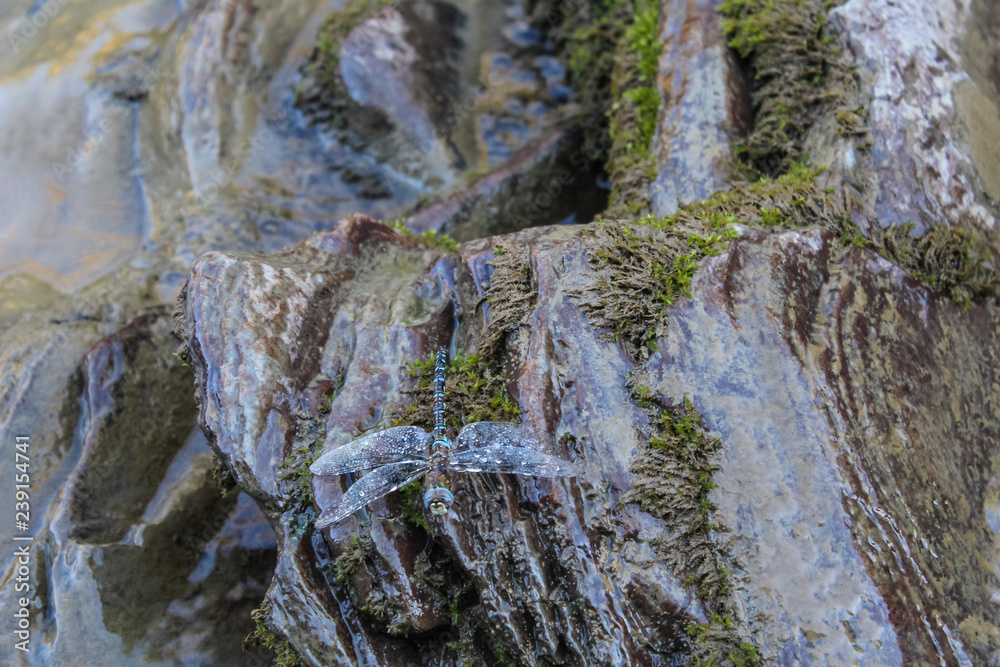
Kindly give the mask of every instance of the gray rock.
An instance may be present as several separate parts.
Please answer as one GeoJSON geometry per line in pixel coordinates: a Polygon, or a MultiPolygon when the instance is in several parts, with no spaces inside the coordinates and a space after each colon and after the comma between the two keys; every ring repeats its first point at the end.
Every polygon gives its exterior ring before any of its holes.
{"type": "Polygon", "coordinates": [[[1000,185],[995,167],[1000,143],[1000,113],[996,94],[982,77],[970,78],[969,69],[995,47],[968,39],[970,34],[977,34],[975,12],[996,14],[995,4],[958,2],[951,0],[883,2],[852,0],[830,11],[829,30],[838,39],[859,80],[858,105],[866,108],[872,137],[871,147],[861,147],[851,142],[829,145],[830,127],[818,126],[806,144],[815,162],[829,165],[834,176],[844,175],[849,182],[856,182],[872,225],[913,222],[921,233],[934,224],[965,225],[987,233],[994,231],[1000,185]]]}
{"type": "MultiPolygon", "coordinates": [[[[351,520],[301,541],[277,464],[286,457],[297,426],[289,411],[316,403],[314,386],[338,375],[344,379],[325,420],[327,449],[382,425],[406,403],[404,361],[424,357],[453,335],[466,346],[481,335],[480,303],[493,273],[495,237],[466,243],[457,265],[366,219],[353,218],[315,239],[271,258],[216,254],[198,261],[190,275],[181,330],[195,357],[203,421],[238,477],[280,528],[281,562],[269,595],[274,624],[311,663],[370,661],[391,665],[456,659],[441,642],[457,636],[459,624],[437,609],[416,554],[429,548],[452,585],[472,586],[477,603],[472,613],[493,619],[494,637],[518,661],[554,660],[582,664],[664,664],[687,651],[684,626],[706,622],[708,612],[656,548],[657,538],[679,528],[644,513],[629,501],[635,456],[643,450],[649,416],[634,403],[625,385],[630,373],[646,374],[655,393],[675,403],[687,394],[724,445],[713,499],[729,532],[714,535],[723,554],[729,549],[739,605],[733,626],[752,637],[766,658],[777,662],[895,664],[992,660],[998,616],[985,591],[996,581],[991,466],[999,445],[1000,386],[993,376],[1000,323],[995,312],[976,305],[964,311],[867,250],[844,250],[827,231],[767,234],[746,230],[728,251],[698,269],[689,299],[673,308],[667,336],[646,367],[637,369],[620,347],[589,327],[578,298],[597,279],[587,258],[595,240],[576,227],[537,228],[504,238],[505,247],[526,253],[537,293],[505,357],[506,385],[526,424],[555,453],[578,462],[585,473],[565,482],[470,475],[457,482],[458,515],[428,536],[400,519],[404,508],[396,494],[369,506],[367,521],[351,520]],[[352,552],[358,535],[371,541],[361,574],[339,581],[330,563],[352,552]],[[457,298],[457,330],[452,334],[451,300],[457,298]]],[[[324,478],[314,481],[316,509],[337,503],[344,481],[324,478]]]]}
{"type": "Polygon", "coordinates": [[[770,617],[761,640],[765,655],[781,664],[992,664],[1000,647],[996,633],[1000,610],[986,592],[997,583],[994,460],[1000,448],[1000,387],[995,376],[1000,321],[995,311],[973,306],[967,311],[916,283],[902,271],[867,251],[842,251],[830,235],[815,231],[767,237],[753,231],[735,242],[726,255],[708,260],[695,277],[691,299],[672,309],[668,337],[654,361],[657,389],[676,399],[687,393],[725,444],[714,500],[724,523],[733,530],[729,544],[745,572],[744,593],[750,607],[770,617]]]}
{"type": "Polygon", "coordinates": [[[723,34],[718,13],[719,0],[702,0],[693,3],[685,0],[664,0],[660,10],[663,23],[660,39],[663,43],[658,79],[662,102],[651,151],[655,157],[658,174],[651,188],[653,214],[660,217],[674,213],[679,205],[704,199],[715,191],[728,189],[732,156],[732,141],[747,132],[752,119],[749,96],[750,83],[746,72],[742,71],[723,34]]]}

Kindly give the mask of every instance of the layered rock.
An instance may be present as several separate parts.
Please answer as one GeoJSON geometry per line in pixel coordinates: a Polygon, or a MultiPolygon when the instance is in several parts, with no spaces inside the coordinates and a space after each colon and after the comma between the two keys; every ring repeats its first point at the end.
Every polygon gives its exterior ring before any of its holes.
{"type": "Polygon", "coordinates": [[[293,494],[280,469],[306,416],[325,421],[324,450],[390,424],[413,385],[405,366],[452,339],[464,350],[481,335],[480,303],[496,265],[495,238],[464,244],[457,264],[358,217],[273,258],[213,254],[195,263],[180,323],[197,371],[203,421],[234,473],[280,528],[281,564],[268,597],[274,625],[312,663],[370,661],[392,664],[458,659],[454,643],[471,638],[479,659],[492,659],[481,644],[490,640],[519,662],[553,661],[574,664],[664,664],[698,647],[682,628],[710,622],[709,609],[656,545],[683,525],[657,520],[631,503],[637,456],[647,449],[649,418],[627,387],[629,374],[642,374],[659,400],[675,404],[687,395],[724,443],[712,499],[728,532],[714,535],[740,604],[730,624],[768,660],[836,663],[857,657],[876,663],[987,661],[993,653],[997,610],[977,592],[996,579],[989,472],[999,439],[995,348],[1000,329],[995,311],[974,305],[967,313],[867,250],[844,250],[828,232],[743,233],[724,254],[707,261],[694,277],[691,298],[672,309],[668,335],[643,369],[587,323],[580,301],[599,279],[589,258],[603,232],[542,227],[505,238],[504,247],[521,253],[537,291],[504,357],[505,384],[528,426],[551,452],[578,462],[584,474],[565,482],[472,475],[459,481],[457,515],[427,533],[404,519],[408,511],[398,495],[375,503],[359,518],[311,536],[296,515],[336,503],[344,480],[315,480],[315,505],[290,507],[293,494]],[[451,604],[495,628],[485,635],[443,612],[451,604]],[[330,398],[329,414],[320,413],[317,391],[330,398]],[[341,390],[317,389],[341,376],[341,390]]]}

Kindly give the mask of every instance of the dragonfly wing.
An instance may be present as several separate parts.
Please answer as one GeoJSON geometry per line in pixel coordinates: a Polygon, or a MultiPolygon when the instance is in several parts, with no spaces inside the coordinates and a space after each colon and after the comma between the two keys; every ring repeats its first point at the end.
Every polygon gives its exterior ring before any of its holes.
{"type": "Polygon", "coordinates": [[[406,462],[383,466],[364,476],[356,482],[345,492],[336,506],[325,509],[317,519],[315,524],[317,528],[322,528],[345,519],[369,503],[373,502],[410,483],[428,471],[430,466],[423,462],[406,462]]]}
{"type": "Polygon", "coordinates": [[[527,430],[518,424],[493,422],[475,422],[464,426],[455,441],[455,451],[480,448],[487,446],[500,446],[538,448],[540,444],[527,430]]]}
{"type": "Polygon", "coordinates": [[[350,442],[322,455],[309,468],[316,475],[336,475],[368,469],[376,468],[392,463],[420,461],[426,459],[431,435],[419,427],[411,426],[400,426],[377,432],[350,442]]]}
{"type": "Polygon", "coordinates": [[[578,468],[573,464],[557,457],[541,453],[531,449],[499,445],[489,445],[455,453],[449,459],[445,467],[462,472],[506,473],[542,477],[572,477],[579,474],[578,468]]]}

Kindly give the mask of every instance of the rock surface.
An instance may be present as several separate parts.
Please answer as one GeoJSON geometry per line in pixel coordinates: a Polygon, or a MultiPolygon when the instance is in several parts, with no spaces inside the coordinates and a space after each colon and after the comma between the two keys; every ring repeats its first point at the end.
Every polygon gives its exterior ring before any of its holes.
{"type": "MultiPolygon", "coordinates": [[[[716,536],[731,551],[744,617],[733,621],[755,631],[754,638],[767,661],[843,664],[987,663],[996,653],[997,608],[985,592],[997,582],[991,491],[1000,438],[1000,384],[996,375],[1000,322],[995,312],[974,305],[968,312],[928,290],[868,250],[843,250],[833,236],[819,231],[767,235],[749,230],[696,274],[691,297],[672,311],[669,335],[644,369],[636,368],[617,344],[600,341],[574,298],[596,279],[587,254],[594,241],[579,228],[538,228],[504,239],[526,253],[538,292],[505,360],[507,387],[527,424],[553,452],[578,462],[586,473],[565,482],[468,476],[458,487],[459,514],[429,536],[402,521],[398,497],[374,503],[365,522],[351,520],[299,542],[278,468],[296,434],[296,411],[317,402],[310,389],[338,375],[344,379],[325,420],[327,449],[384,426],[405,401],[400,392],[410,386],[403,362],[426,357],[438,343],[475,340],[483,326],[475,308],[490,277],[495,238],[466,243],[457,264],[357,217],[312,240],[271,258],[213,254],[196,262],[187,289],[182,330],[194,356],[204,423],[239,479],[283,531],[279,569],[269,594],[278,627],[309,662],[427,663],[429,655],[455,661],[441,637],[457,639],[456,621],[436,611],[416,554],[429,547],[456,584],[470,586],[508,656],[531,665],[543,659],[572,664],[666,664],[687,651],[681,627],[706,620],[707,612],[653,546],[662,531],[676,530],[623,501],[636,476],[629,469],[642,444],[647,415],[629,398],[628,373],[646,372],[656,393],[675,402],[687,394],[725,444],[713,498],[730,533],[716,536]],[[369,572],[362,580],[338,581],[328,562],[370,535],[369,572]],[[379,592],[393,603],[384,616],[365,613],[379,592]]],[[[320,510],[340,497],[341,481],[316,480],[315,499],[320,510]]]]}
{"type": "Polygon", "coordinates": [[[704,199],[714,192],[729,187],[733,141],[746,134],[751,122],[748,75],[727,46],[717,9],[722,3],[718,0],[669,0],[662,3],[660,15],[663,24],[660,39],[663,44],[659,68],[658,80],[663,101],[651,149],[656,157],[658,174],[651,188],[653,214],[660,217],[674,213],[679,205],[704,199]]]}
{"type": "MultiPolygon", "coordinates": [[[[242,654],[239,641],[254,627],[248,616],[267,586],[275,555],[273,534],[249,496],[236,492],[223,499],[211,474],[213,460],[195,420],[195,405],[185,390],[191,375],[170,353],[177,347],[164,308],[139,315],[117,333],[97,341],[86,353],[83,366],[67,378],[38,372],[57,361],[62,368],[73,369],[90,326],[67,331],[36,346],[4,346],[5,363],[27,369],[4,403],[12,408],[0,423],[4,439],[29,434],[32,480],[29,579],[32,641],[28,653],[17,652],[10,641],[0,647],[0,662],[12,665],[75,664],[102,655],[107,664],[247,663],[262,660],[262,653],[242,654]]],[[[5,558],[2,596],[4,609],[16,609],[15,561],[5,558]]]]}
{"type": "MultiPolygon", "coordinates": [[[[32,653],[0,648],[3,664],[73,664],[83,655],[106,664],[265,664],[266,651],[239,652],[255,606],[307,664],[681,664],[699,654],[699,629],[755,644],[767,664],[993,664],[1000,661],[997,573],[1000,320],[994,305],[957,306],[867,249],[847,248],[827,230],[770,233],[744,228],[725,253],[705,262],[670,313],[667,335],[644,363],[591,326],[584,301],[601,278],[592,262],[606,227],[548,227],[484,238],[531,224],[585,220],[604,194],[585,200],[596,166],[575,148],[573,130],[548,128],[549,111],[566,98],[566,70],[517,6],[432,3],[390,9],[347,39],[342,71],[358,101],[386,109],[415,146],[430,140],[434,165],[403,165],[335,141],[292,111],[292,96],[329,4],[319,0],[217,1],[125,0],[95,6],[70,2],[39,36],[27,37],[17,12],[40,12],[53,3],[0,9],[11,50],[0,52],[0,105],[23,131],[3,135],[0,187],[13,206],[0,261],[0,440],[29,432],[32,439],[32,653]],[[407,367],[444,343],[456,354],[493,340],[502,354],[491,361],[503,390],[547,451],[578,463],[581,476],[559,481],[482,474],[457,478],[455,515],[430,529],[407,491],[394,494],[322,534],[309,528],[312,516],[337,501],[350,481],[302,475],[307,459],[404,416],[420,386],[407,367]],[[715,555],[728,570],[734,605],[721,632],[712,605],[662,545],[685,527],[644,512],[636,482],[658,422],[637,392],[642,377],[656,402],[677,406],[687,397],[720,442],[712,494],[715,555]],[[451,232],[466,243],[456,255],[398,234],[353,211],[391,218],[425,197],[459,189],[468,175],[469,187],[408,216],[410,230],[451,232]],[[55,241],[72,212],[101,234],[78,265],[55,241]],[[161,302],[171,302],[188,275],[178,326],[195,370],[198,411],[161,302]],[[243,490],[223,498],[212,475],[211,444],[243,490]],[[23,101],[44,93],[69,114],[57,120],[23,101]],[[421,43],[414,31],[438,17],[440,44],[421,43]],[[381,89],[359,74],[377,64],[396,86],[381,89]],[[426,95],[439,74],[441,96],[426,95]]],[[[870,127],[845,137],[831,115],[807,132],[804,148],[865,230],[913,220],[921,232],[938,223],[980,232],[979,245],[997,250],[1000,19],[989,0],[851,0],[832,10],[826,29],[857,76],[848,100],[870,127]]],[[[727,186],[723,163],[748,123],[740,68],[724,48],[713,1],[663,2],[659,85],[665,99],[653,148],[659,173],[652,195],[658,214],[727,186]]],[[[4,556],[0,598],[13,608],[15,561],[4,556]]]]}
{"type": "Polygon", "coordinates": [[[409,231],[420,234],[430,231],[448,234],[460,242],[540,225],[544,223],[574,223],[591,219],[607,205],[607,191],[598,186],[599,166],[581,146],[581,133],[570,128],[548,132],[531,141],[511,156],[507,163],[471,183],[469,187],[407,217],[404,222],[409,231]]]}
{"type": "Polygon", "coordinates": [[[842,174],[859,189],[871,225],[914,222],[919,232],[941,223],[994,234],[995,219],[1000,212],[1000,176],[995,167],[1000,154],[1000,122],[996,89],[989,77],[996,77],[995,60],[991,72],[979,63],[991,60],[996,43],[982,42],[977,26],[996,24],[996,3],[941,0],[926,2],[915,0],[887,3],[852,0],[830,11],[829,28],[857,73],[859,84],[856,103],[867,112],[871,146],[830,141],[830,127],[818,127],[806,144],[813,159],[830,166],[833,174],[842,174]]]}
{"type": "Polygon", "coordinates": [[[997,587],[996,461],[1000,448],[1000,383],[997,376],[1000,320],[996,311],[973,306],[968,312],[918,284],[893,265],[866,251],[843,251],[827,233],[807,232],[769,236],[751,232],[734,243],[727,254],[707,261],[695,279],[691,299],[672,309],[668,338],[653,362],[657,390],[676,398],[688,393],[725,444],[714,497],[723,522],[733,530],[730,546],[745,572],[747,597],[755,611],[771,616],[761,646],[781,664],[990,664],[998,654],[999,608],[986,592],[997,587]]]}

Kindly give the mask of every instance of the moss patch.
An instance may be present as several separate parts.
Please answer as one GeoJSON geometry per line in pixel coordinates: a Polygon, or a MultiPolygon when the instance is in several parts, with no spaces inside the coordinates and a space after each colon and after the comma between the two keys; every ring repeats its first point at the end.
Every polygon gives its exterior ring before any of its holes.
{"type": "Polygon", "coordinates": [[[401,235],[420,240],[430,247],[439,249],[449,253],[457,253],[461,244],[446,234],[440,234],[434,230],[428,230],[419,235],[415,234],[407,228],[402,220],[398,220],[388,224],[392,229],[401,235]]]}
{"type": "MultiPolygon", "coordinates": [[[[838,135],[855,138],[861,150],[871,143],[867,110],[851,103],[859,97],[856,78],[839,60],[839,54],[823,31],[829,10],[842,3],[837,0],[795,0],[779,2],[772,0],[726,0],[721,6],[723,28],[732,46],[754,69],[754,127],[749,136],[737,145],[736,154],[751,175],[781,176],[781,180],[802,171],[802,142],[807,131],[823,117],[833,117],[838,135]]],[[[795,210],[761,210],[762,216],[736,214],[742,223],[769,226],[770,222],[791,220],[798,226],[820,226],[840,234],[842,244],[871,249],[907,271],[930,288],[943,291],[960,304],[983,303],[1000,295],[1000,279],[996,270],[1000,256],[980,238],[970,224],[960,228],[939,224],[922,236],[913,235],[913,225],[893,225],[884,229],[875,225],[867,237],[839,207],[829,207],[830,197],[821,206],[795,210]]],[[[747,190],[738,188],[732,195],[740,199],[747,190]]],[[[808,204],[809,194],[801,203],[808,204]]]]}
{"type": "MultiPolygon", "coordinates": [[[[506,422],[515,421],[520,412],[505,390],[503,376],[495,372],[491,366],[482,355],[457,353],[449,361],[446,377],[446,420],[448,425],[458,431],[464,424],[482,421],[506,422]]],[[[414,425],[429,429],[433,428],[433,384],[434,356],[430,355],[428,359],[410,364],[408,373],[418,381],[416,387],[403,392],[413,397],[413,401],[399,414],[393,418],[393,425],[414,425]]]]}
{"type": "Polygon", "coordinates": [[[267,626],[270,621],[270,607],[266,606],[255,610],[250,614],[256,625],[255,629],[243,642],[244,653],[256,646],[261,645],[275,652],[274,664],[278,667],[299,667],[303,664],[299,656],[288,640],[282,638],[267,626]]]}
{"type": "Polygon", "coordinates": [[[584,150],[593,160],[606,161],[612,187],[610,215],[644,213],[649,205],[648,187],[654,167],[649,151],[660,101],[655,82],[660,49],[658,12],[659,4],[650,0],[556,0],[537,4],[534,12],[536,23],[548,28],[550,37],[568,60],[577,120],[584,130],[584,150]]]}
{"type": "Polygon", "coordinates": [[[509,338],[524,326],[537,300],[538,293],[530,258],[526,247],[516,245],[502,238],[494,248],[494,258],[488,262],[492,269],[484,300],[488,307],[488,320],[486,329],[479,343],[479,353],[483,359],[498,362],[502,356],[509,338]]]}
{"type": "Polygon", "coordinates": [[[701,601],[709,616],[708,623],[694,623],[687,626],[691,663],[701,665],[761,665],[752,637],[746,619],[739,619],[737,601],[729,582],[729,563],[731,558],[713,537],[713,532],[726,532],[725,527],[712,520],[715,508],[709,497],[714,486],[713,475],[718,469],[715,460],[721,441],[707,432],[701,424],[701,418],[688,398],[680,406],[668,403],[643,384],[644,377],[638,373],[631,380],[632,397],[650,418],[645,444],[630,468],[637,478],[622,500],[623,504],[636,503],[646,512],[665,521],[669,528],[653,542],[664,562],[701,601]]]}
{"type": "Polygon", "coordinates": [[[232,475],[229,469],[222,460],[217,455],[213,455],[213,465],[211,475],[218,487],[223,498],[227,498],[229,494],[237,485],[236,481],[232,475]]]}
{"type": "Polygon", "coordinates": [[[651,201],[649,194],[650,185],[656,176],[656,166],[650,151],[661,100],[656,81],[656,76],[661,45],[657,37],[659,30],[659,4],[648,0],[635,0],[633,18],[616,50],[616,63],[611,83],[612,106],[608,113],[610,135],[612,142],[606,167],[612,183],[608,216],[635,216],[648,212],[651,201]]]}
{"type": "Polygon", "coordinates": [[[300,539],[310,532],[316,517],[314,504],[313,475],[308,467],[320,456],[326,433],[326,420],[332,404],[343,383],[343,378],[339,376],[335,379],[319,378],[313,382],[321,392],[317,414],[302,410],[296,416],[296,431],[290,450],[280,465],[278,478],[282,485],[282,495],[288,499],[285,515],[291,519],[295,539],[300,539]]]}
{"type": "Polygon", "coordinates": [[[996,271],[997,260],[988,250],[976,246],[976,234],[944,225],[936,226],[923,235],[912,235],[913,224],[895,225],[873,230],[871,240],[865,239],[854,225],[848,225],[842,235],[842,243],[871,248],[908,272],[915,278],[931,288],[942,291],[954,301],[967,309],[970,303],[982,303],[996,299],[1000,291],[1000,276],[996,271]]]}
{"type": "Polygon", "coordinates": [[[793,162],[803,160],[802,141],[806,132],[824,115],[835,114],[842,135],[868,136],[865,112],[845,105],[856,84],[849,70],[839,62],[839,54],[823,31],[829,10],[842,2],[818,0],[795,0],[780,2],[773,0],[726,0],[718,10],[724,15],[722,25],[731,47],[748,60],[754,72],[753,104],[755,117],[754,126],[748,137],[736,145],[737,156],[756,173],[773,176],[786,172],[793,162]]]}
{"type": "Polygon", "coordinates": [[[821,171],[793,163],[788,173],[776,179],[762,178],[756,182],[713,195],[710,199],[684,206],[676,213],[661,219],[645,216],[626,224],[603,222],[592,228],[593,240],[589,254],[596,280],[581,296],[581,304],[594,327],[610,329],[609,337],[624,342],[636,359],[645,359],[649,351],[656,348],[656,340],[666,334],[667,309],[676,299],[689,296],[690,281],[700,261],[723,251],[736,233],[732,227],[734,223],[778,229],[790,229],[809,224],[837,227],[843,225],[844,212],[831,195],[816,185],[816,175],[821,171]]]}

